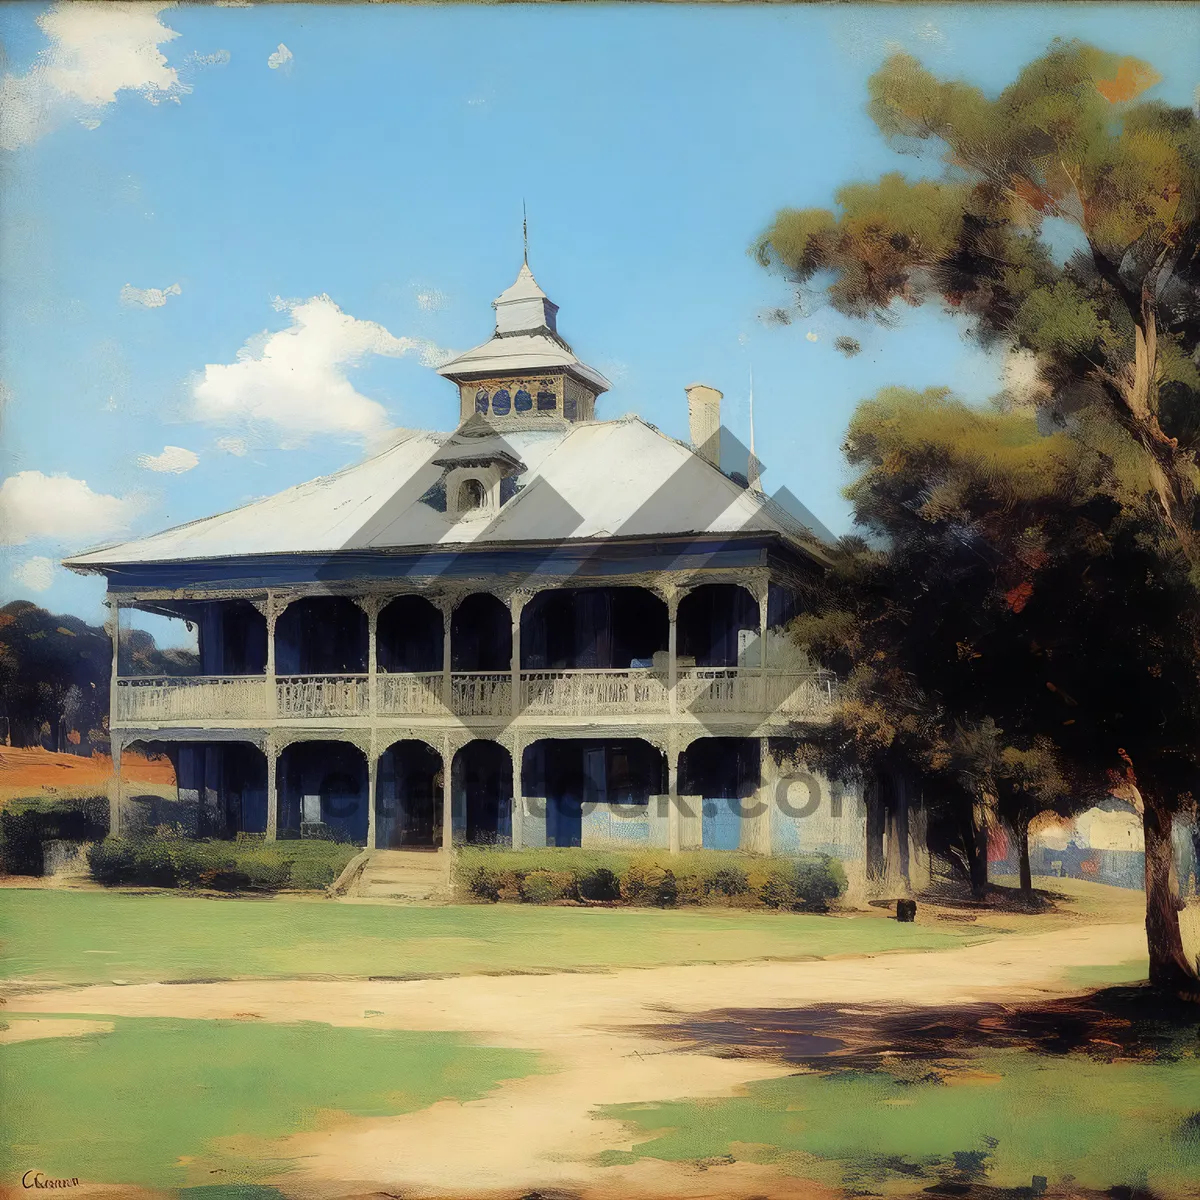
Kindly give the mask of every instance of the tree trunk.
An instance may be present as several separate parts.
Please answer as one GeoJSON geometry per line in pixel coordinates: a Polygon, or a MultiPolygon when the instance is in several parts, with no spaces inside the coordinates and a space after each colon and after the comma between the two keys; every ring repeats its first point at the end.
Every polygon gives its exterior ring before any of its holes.
{"type": "Polygon", "coordinates": [[[971,805],[969,813],[962,822],[963,844],[972,894],[975,899],[982,900],[986,898],[988,881],[988,841],[986,820],[982,819],[982,806],[977,803],[971,805]]]}
{"type": "Polygon", "coordinates": [[[1030,822],[1028,818],[1022,817],[1016,821],[1014,828],[1018,844],[1019,866],[1019,878],[1020,890],[1027,895],[1032,893],[1032,878],[1029,849],[1029,828],[1030,822]]]}
{"type": "Polygon", "coordinates": [[[1149,979],[1153,986],[1200,998],[1200,983],[1194,965],[1188,962],[1184,952],[1178,916],[1178,903],[1172,884],[1173,851],[1172,838],[1172,815],[1159,798],[1142,790],[1145,855],[1146,930],[1150,966],[1149,979]]]}

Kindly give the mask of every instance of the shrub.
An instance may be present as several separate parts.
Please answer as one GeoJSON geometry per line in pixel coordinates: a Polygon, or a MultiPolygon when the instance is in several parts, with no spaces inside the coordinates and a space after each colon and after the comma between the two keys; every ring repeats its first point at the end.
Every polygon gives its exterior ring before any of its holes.
{"type": "Polygon", "coordinates": [[[558,900],[575,897],[576,891],[576,880],[570,872],[541,870],[531,872],[525,875],[520,884],[520,894],[522,899],[530,903],[548,903],[558,900]]]}
{"type": "Polygon", "coordinates": [[[110,886],[120,884],[165,887],[199,887],[225,891],[273,891],[285,888],[316,890],[330,886],[358,848],[333,842],[290,842],[284,845],[257,840],[205,842],[186,839],[165,828],[149,838],[110,838],[91,847],[88,854],[90,872],[96,881],[110,886]]]}
{"type": "Polygon", "coordinates": [[[726,897],[732,897],[742,895],[750,891],[745,871],[737,867],[731,866],[717,868],[705,882],[705,888],[706,894],[726,897]]]}
{"type": "Polygon", "coordinates": [[[464,881],[467,891],[475,898],[489,902],[497,902],[500,898],[499,878],[497,873],[485,865],[478,865],[467,874],[464,881]]]}
{"type": "Polygon", "coordinates": [[[44,842],[52,840],[84,842],[101,840],[108,832],[109,817],[108,802],[105,797],[67,798],[43,797],[11,799],[0,813],[0,870],[13,875],[42,875],[44,870],[44,842]]]}
{"type": "Polygon", "coordinates": [[[803,859],[796,863],[794,884],[798,905],[803,911],[824,912],[846,891],[847,881],[841,863],[827,856],[821,856],[810,859],[803,859]]]}
{"type": "Polygon", "coordinates": [[[615,872],[606,867],[597,867],[581,877],[578,881],[578,893],[585,900],[610,902],[620,899],[621,891],[620,881],[615,872]]]}

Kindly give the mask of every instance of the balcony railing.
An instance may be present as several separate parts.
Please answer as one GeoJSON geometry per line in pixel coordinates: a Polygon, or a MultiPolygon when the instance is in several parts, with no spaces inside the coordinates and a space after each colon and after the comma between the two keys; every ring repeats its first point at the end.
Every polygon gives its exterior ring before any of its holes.
{"type": "MultiPolygon", "coordinates": [[[[265,676],[199,676],[122,678],[117,681],[116,721],[135,724],[195,720],[201,721],[336,718],[363,718],[371,716],[370,680],[367,674],[278,676],[273,705],[265,676]]],[[[828,673],[722,668],[687,668],[677,674],[676,713],[745,715],[753,718],[816,719],[827,716],[837,701],[837,682],[828,673]]],[[[521,713],[533,716],[661,716],[671,713],[670,691],[664,673],[648,669],[525,671],[520,676],[521,713]]],[[[448,716],[443,698],[444,676],[437,672],[416,674],[379,673],[376,677],[376,717],[448,716]]],[[[512,717],[512,673],[454,672],[451,677],[451,710],[456,717],[512,717]]]]}

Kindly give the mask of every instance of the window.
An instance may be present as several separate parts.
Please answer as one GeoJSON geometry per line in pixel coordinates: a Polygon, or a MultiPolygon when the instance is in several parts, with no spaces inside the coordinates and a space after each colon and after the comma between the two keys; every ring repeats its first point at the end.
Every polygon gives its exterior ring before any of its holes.
{"type": "Polygon", "coordinates": [[[576,398],[571,395],[567,395],[564,399],[564,417],[569,420],[575,420],[577,416],[577,405],[576,398]]]}
{"type": "Polygon", "coordinates": [[[459,490],[457,508],[460,513],[466,513],[483,508],[485,501],[485,487],[480,479],[469,478],[462,483],[459,490]]]}
{"type": "Polygon", "coordinates": [[[514,399],[514,409],[518,412],[528,412],[532,407],[532,398],[530,392],[521,387],[516,393],[514,399]]]}
{"type": "Polygon", "coordinates": [[[540,390],[537,396],[537,406],[539,411],[552,411],[556,409],[557,405],[557,398],[555,392],[548,390],[540,390]]]}
{"type": "Polygon", "coordinates": [[[507,415],[510,410],[510,394],[508,390],[503,388],[496,392],[492,399],[492,409],[494,414],[499,415],[507,415]]]}
{"type": "Polygon", "coordinates": [[[475,398],[475,412],[482,414],[486,414],[488,410],[489,396],[487,390],[482,388],[477,391],[475,398]]]}

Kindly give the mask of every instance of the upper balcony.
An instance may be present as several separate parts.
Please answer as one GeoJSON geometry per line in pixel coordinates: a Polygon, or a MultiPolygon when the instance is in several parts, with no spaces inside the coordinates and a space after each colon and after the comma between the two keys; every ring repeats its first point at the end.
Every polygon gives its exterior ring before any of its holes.
{"type": "Polygon", "coordinates": [[[316,720],[465,719],[493,723],[628,718],[740,717],[755,723],[827,720],[836,700],[834,678],[811,668],[778,630],[789,614],[770,613],[765,592],[757,600],[741,586],[707,584],[689,590],[671,603],[640,587],[562,589],[515,597],[507,603],[487,592],[436,605],[421,595],[387,598],[307,597],[278,607],[241,601],[193,602],[186,612],[198,631],[198,674],[136,675],[135,658],[123,641],[112,701],[117,725],[303,722],[316,720]]]}
{"type": "MultiPolygon", "coordinates": [[[[507,722],[515,718],[668,717],[672,712],[668,679],[652,669],[586,669],[519,672],[519,705],[514,713],[511,674],[454,672],[450,675],[450,704],[446,704],[442,673],[377,674],[374,706],[369,674],[276,676],[273,694],[265,676],[164,676],[117,679],[117,722],[125,724],[230,721],[255,723],[270,720],[424,717],[476,718],[507,722]]],[[[691,668],[678,672],[675,713],[720,714],[787,721],[827,719],[837,696],[836,683],[829,673],[747,669],[691,668]]]]}

